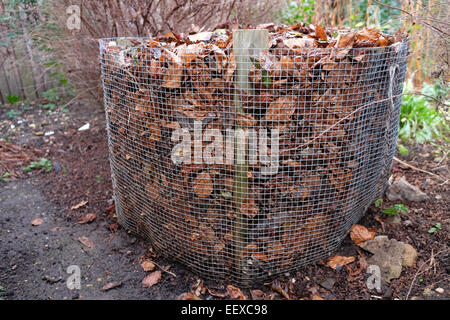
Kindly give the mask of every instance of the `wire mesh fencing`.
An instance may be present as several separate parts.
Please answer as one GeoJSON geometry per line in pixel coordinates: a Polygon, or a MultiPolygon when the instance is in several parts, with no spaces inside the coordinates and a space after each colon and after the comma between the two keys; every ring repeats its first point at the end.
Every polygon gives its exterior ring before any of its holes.
{"type": "Polygon", "coordinates": [[[408,39],[384,46],[362,46],[325,48],[307,44],[308,39],[293,37],[281,41],[235,32],[233,42],[219,36],[213,41],[163,42],[148,38],[117,38],[100,40],[100,52],[113,184],[119,222],[128,229],[149,240],[159,253],[182,263],[204,278],[247,285],[295,270],[302,266],[327,257],[337,249],[352,225],[360,219],[369,205],[382,193],[387,181],[396,145],[401,96],[408,54],[408,39]]]}

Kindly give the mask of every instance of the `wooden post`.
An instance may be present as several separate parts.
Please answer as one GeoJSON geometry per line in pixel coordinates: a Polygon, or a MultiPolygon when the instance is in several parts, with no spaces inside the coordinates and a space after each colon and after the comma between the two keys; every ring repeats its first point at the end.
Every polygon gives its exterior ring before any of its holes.
{"type": "MultiPolygon", "coordinates": [[[[246,138],[245,129],[235,124],[235,173],[233,199],[236,210],[236,217],[233,226],[233,237],[236,251],[235,254],[234,269],[238,277],[242,276],[243,267],[242,262],[242,254],[245,243],[247,218],[241,211],[242,203],[247,200],[248,178],[247,143],[246,138]]],[[[247,94],[252,94],[253,90],[250,82],[248,78],[248,74],[254,62],[249,58],[252,57],[259,60],[259,54],[264,50],[268,48],[268,30],[264,29],[252,29],[248,30],[235,30],[233,33],[233,52],[236,64],[235,85],[243,92],[247,94]]],[[[236,90],[234,96],[237,112],[243,113],[243,110],[239,90],[236,90]]]]}

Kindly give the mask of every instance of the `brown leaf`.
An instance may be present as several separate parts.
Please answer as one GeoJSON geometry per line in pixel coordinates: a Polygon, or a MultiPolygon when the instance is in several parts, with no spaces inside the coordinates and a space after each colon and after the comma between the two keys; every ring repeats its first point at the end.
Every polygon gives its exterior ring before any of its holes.
{"type": "Polygon", "coordinates": [[[71,210],[75,210],[80,208],[86,205],[89,202],[86,200],[84,201],[82,201],[76,205],[72,206],[71,209],[71,210]]]}
{"type": "Polygon", "coordinates": [[[315,43],[314,39],[310,38],[302,38],[294,37],[296,38],[292,38],[284,39],[283,42],[287,47],[291,49],[298,48],[311,48],[316,46],[315,43]]]}
{"type": "Polygon", "coordinates": [[[77,238],[78,241],[87,247],[90,248],[94,247],[94,243],[88,238],[84,236],[82,237],[77,238]]]}
{"type": "Polygon", "coordinates": [[[296,108],[295,102],[295,97],[291,96],[282,96],[276,100],[271,103],[270,104],[266,114],[266,120],[275,122],[282,121],[289,121],[291,115],[295,112],[296,108]]]}
{"type": "Polygon", "coordinates": [[[313,294],[312,299],[313,300],[324,300],[324,298],[323,298],[317,294],[313,294]]]}
{"type": "Polygon", "coordinates": [[[42,224],[43,222],[44,221],[40,218],[37,218],[35,219],[30,223],[34,226],[38,226],[42,224]]]}
{"type": "Polygon", "coordinates": [[[120,286],[122,285],[122,282],[109,282],[107,283],[102,287],[102,291],[107,291],[120,286]]]}
{"type": "Polygon", "coordinates": [[[143,269],[145,272],[152,271],[155,269],[155,265],[151,260],[147,259],[145,260],[141,263],[142,270],[143,269]]]}
{"type": "Polygon", "coordinates": [[[336,255],[328,260],[327,265],[331,268],[335,270],[339,266],[344,266],[351,263],[355,261],[355,257],[352,256],[348,257],[342,256],[338,256],[336,255]]]}
{"type": "Polygon", "coordinates": [[[231,285],[227,285],[227,291],[230,298],[235,299],[243,300],[247,300],[247,299],[240,289],[231,285]]]}
{"type": "Polygon", "coordinates": [[[222,299],[226,297],[227,295],[228,297],[228,291],[222,292],[220,292],[216,290],[208,288],[208,291],[210,295],[215,297],[222,298],[222,299]]]}
{"type": "Polygon", "coordinates": [[[316,37],[320,40],[327,41],[327,36],[325,30],[322,26],[318,25],[315,25],[315,33],[316,37]]]}
{"type": "Polygon", "coordinates": [[[372,240],[375,236],[377,231],[374,227],[369,229],[361,225],[357,224],[356,224],[351,227],[350,232],[350,237],[355,244],[359,246],[364,242],[370,240],[372,240]]]}
{"type": "Polygon", "coordinates": [[[194,293],[190,292],[185,292],[187,293],[183,293],[177,298],[180,300],[203,300],[203,299],[195,295],[194,293]]]}
{"type": "Polygon", "coordinates": [[[203,172],[199,173],[194,181],[193,185],[193,189],[196,195],[200,198],[207,198],[212,193],[213,189],[213,185],[212,180],[209,173],[206,171],[201,171],[203,172]]]}
{"type": "Polygon", "coordinates": [[[261,300],[265,298],[266,296],[266,295],[262,290],[256,289],[255,290],[251,290],[250,293],[253,300],[261,300]]]}
{"type": "Polygon", "coordinates": [[[148,275],[143,279],[142,284],[144,288],[148,288],[160,282],[162,276],[162,272],[158,270],[153,272],[148,275]]]}
{"type": "Polygon", "coordinates": [[[96,215],[91,213],[89,214],[87,214],[82,217],[81,218],[78,222],[78,224],[85,224],[91,222],[96,219],[96,215]]]}
{"type": "Polygon", "coordinates": [[[342,59],[346,56],[353,46],[353,45],[355,41],[355,34],[353,33],[348,33],[350,34],[340,35],[336,44],[336,48],[339,48],[335,57],[338,60],[342,59]]]}
{"type": "Polygon", "coordinates": [[[273,288],[271,289],[278,293],[285,298],[285,299],[290,300],[290,296],[289,295],[280,285],[276,284],[272,284],[271,288],[273,288]]]}
{"type": "Polygon", "coordinates": [[[262,253],[258,252],[256,252],[252,254],[253,258],[267,262],[268,262],[268,259],[266,255],[262,253]]]}
{"type": "Polygon", "coordinates": [[[243,202],[240,209],[240,212],[244,214],[248,217],[250,218],[254,218],[258,213],[259,209],[256,203],[253,199],[248,199],[248,200],[243,202]]]}
{"type": "Polygon", "coordinates": [[[172,89],[180,87],[183,74],[184,70],[182,62],[180,58],[170,51],[166,50],[165,52],[166,54],[165,58],[167,59],[168,63],[168,68],[164,75],[162,86],[166,88],[170,88],[172,89]]]}

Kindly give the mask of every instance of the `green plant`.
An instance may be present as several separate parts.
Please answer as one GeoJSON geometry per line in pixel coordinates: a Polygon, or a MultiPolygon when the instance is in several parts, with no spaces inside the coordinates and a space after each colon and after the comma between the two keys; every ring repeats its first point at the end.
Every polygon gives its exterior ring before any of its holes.
{"type": "Polygon", "coordinates": [[[12,119],[13,119],[19,115],[19,112],[15,111],[14,109],[10,109],[7,113],[8,116],[12,119]]]}
{"type": "Polygon", "coordinates": [[[7,99],[10,104],[14,104],[20,101],[20,97],[16,95],[9,95],[8,94],[7,99]]]}
{"type": "Polygon", "coordinates": [[[42,108],[47,110],[52,111],[56,108],[56,104],[52,103],[47,103],[49,104],[41,105],[42,108]]]}
{"type": "Polygon", "coordinates": [[[435,225],[428,230],[428,233],[432,234],[434,233],[438,230],[442,230],[442,227],[440,223],[436,223],[435,225]]]}
{"type": "Polygon", "coordinates": [[[399,154],[404,155],[408,155],[409,151],[406,147],[399,143],[398,142],[398,146],[397,144],[399,154]]]}
{"type": "Polygon", "coordinates": [[[402,204],[395,204],[394,206],[382,210],[382,213],[389,215],[397,215],[401,213],[408,213],[408,209],[402,204]]]}
{"type": "Polygon", "coordinates": [[[52,171],[52,165],[51,161],[45,158],[41,158],[39,162],[34,161],[30,163],[31,164],[24,168],[24,171],[28,172],[32,172],[34,170],[44,169],[45,172],[48,173],[52,171]]]}
{"type": "MultiPolygon", "coordinates": [[[[430,103],[425,96],[414,94],[404,94],[402,99],[399,134],[400,139],[407,142],[415,141],[417,143],[421,144],[432,141],[436,138],[447,140],[449,139],[444,134],[449,131],[449,126],[443,114],[431,106],[430,103]]],[[[430,93],[439,94],[439,92],[426,86],[424,90],[430,93]]],[[[408,92],[413,85],[409,82],[406,87],[408,92]]]]}
{"type": "Polygon", "coordinates": [[[102,179],[101,175],[97,175],[96,178],[98,184],[101,184],[102,180],[102,179]]]}
{"type": "Polygon", "coordinates": [[[0,181],[5,182],[9,182],[9,178],[11,177],[11,174],[7,172],[0,176],[0,181]]]}
{"type": "Polygon", "coordinates": [[[48,100],[48,101],[53,102],[58,101],[60,98],[59,87],[57,87],[48,90],[42,93],[42,96],[48,100]]]}
{"type": "Polygon", "coordinates": [[[315,13],[315,0],[300,0],[298,1],[287,1],[286,8],[280,12],[282,22],[290,25],[297,24],[301,22],[307,23],[311,23],[313,17],[315,13]]]}
{"type": "Polygon", "coordinates": [[[379,198],[381,199],[377,199],[374,203],[375,207],[377,207],[377,208],[381,206],[383,202],[383,199],[379,198]]]}

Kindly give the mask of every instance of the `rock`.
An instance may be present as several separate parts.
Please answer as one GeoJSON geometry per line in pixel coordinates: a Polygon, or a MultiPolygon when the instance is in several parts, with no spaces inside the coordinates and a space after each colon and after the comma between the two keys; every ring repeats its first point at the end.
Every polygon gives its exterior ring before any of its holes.
{"type": "Polygon", "coordinates": [[[390,201],[404,201],[421,202],[427,200],[427,196],[426,193],[422,192],[419,188],[415,186],[410,184],[404,177],[399,178],[401,179],[395,181],[388,189],[386,193],[387,197],[390,201]]]}
{"type": "Polygon", "coordinates": [[[383,280],[389,283],[391,280],[399,277],[402,271],[402,267],[410,267],[414,265],[417,259],[418,254],[415,248],[408,244],[394,239],[390,239],[386,236],[378,236],[371,240],[364,242],[360,247],[374,255],[367,260],[370,265],[376,265],[380,267],[381,275],[383,280]]]}
{"type": "Polygon", "coordinates": [[[402,269],[402,258],[405,248],[404,243],[393,239],[389,240],[387,236],[378,236],[371,240],[364,242],[361,246],[364,250],[368,251],[374,255],[367,260],[370,265],[375,265],[379,266],[381,273],[381,277],[387,282],[400,276],[402,269]]]}
{"type": "Polygon", "coordinates": [[[386,223],[390,224],[391,225],[400,225],[402,222],[400,217],[397,213],[396,215],[391,215],[389,216],[385,219],[386,223]]]}
{"type": "Polygon", "coordinates": [[[410,267],[414,266],[418,256],[418,254],[415,248],[409,244],[405,243],[404,246],[404,251],[402,257],[402,266],[406,267],[410,267]]]}
{"type": "Polygon", "coordinates": [[[435,291],[440,294],[444,294],[445,290],[444,289],[439,287],[440,288],[436,288],[435,291]]]}

